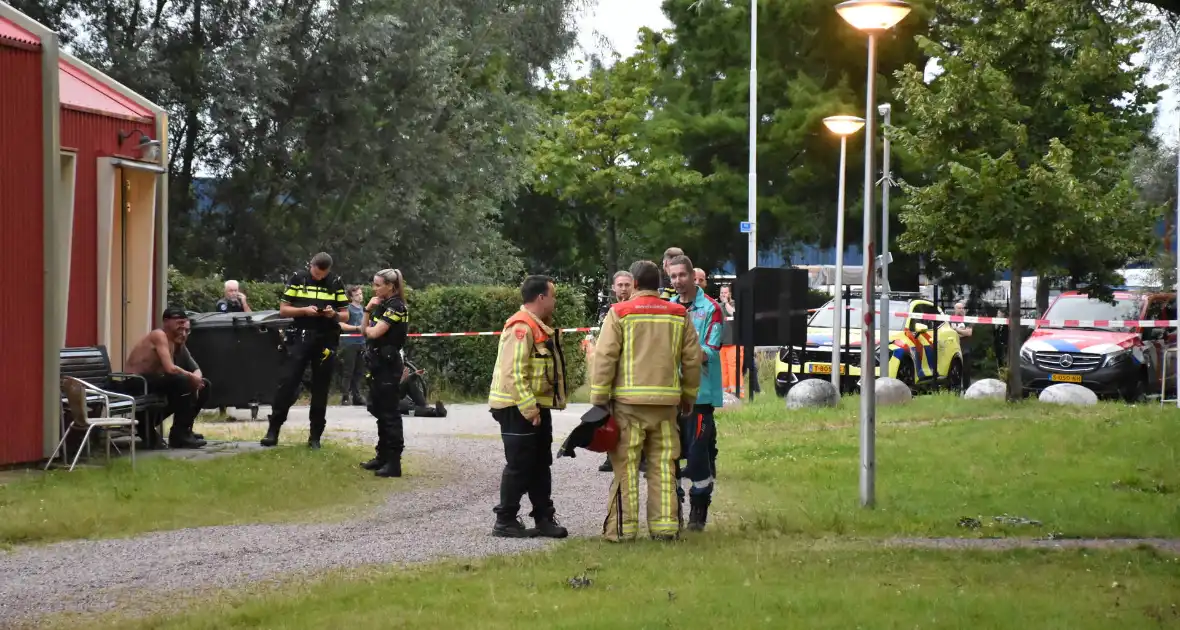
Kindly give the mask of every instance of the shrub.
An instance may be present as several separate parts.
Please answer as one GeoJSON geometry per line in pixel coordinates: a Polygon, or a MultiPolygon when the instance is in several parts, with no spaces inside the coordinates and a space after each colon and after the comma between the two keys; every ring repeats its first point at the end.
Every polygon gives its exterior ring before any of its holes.
{"type": "MultiPolygon", "coordinates": [[[[438,286],[415,292],[409,301],[411,332],[435,332],[500,331],[507,319],[521,306],[519,287],[489,286],[438,286]]],[[[486,396],[497,353],[498,339],[495,335],[478,337],[414,338],[407,347],[407,352],[419,366],[427,370],[432,382],[451,391],[471,396],[486,396]]],[[[562,328],[583,327],[589,325],[581,292],[559,286],[556,324],[562,328]]],[[[567,386],[570,394],[583,383],[585,370],[584,357],[580,349],[583,334],[566,334],[563,345],[567,369],[567,386]]]]}

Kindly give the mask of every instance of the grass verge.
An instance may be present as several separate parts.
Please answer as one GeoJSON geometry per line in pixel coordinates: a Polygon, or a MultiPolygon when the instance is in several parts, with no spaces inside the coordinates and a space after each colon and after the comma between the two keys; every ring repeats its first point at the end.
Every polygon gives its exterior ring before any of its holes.
{"type": "MultiPolygon", "coordinates": [[[[326,443],[321,451],[311,451],[296,441],[289,446],[204,460],[181,460],[158,456],[138,459],[134,472],[126,459],[115,460],[109,467],[79,468],[72,472],[54,470],[44,474],[29,473],[23,478],[0,485],[0,546],[84,538],[114,538],[152,531],[214,525],[295,521],[314,521],[344,518],[396,491],[410,487],[407,480],[379,479],[357,467],[357,462],[371,456],[371,450],[345,443],[326,443]]],[[[405,462],[410,471],[421,471],[429,464],[412,457],[405,462]]]]}
{"type": "MultiPolygon", "coordinates": [[[[191,630],[258,627],[298,629],[334,626],[357,628],[508,628],[531,627],[592,629],[682,627],[704,623],[717,628],[908,628],[921,627],[1062,628],[1158,627],[1180,621],[1180,562],[1147,549],[1115,552],[1068,551],[946,552],[808,546],[788,538],[731,534],[697,536],[672,546],[649,542],[620,546],[594,541],[576,541],[550,552],[435,565],[407,570],[372,570],[274,590],[226,593],[180,615],[133,620],[108,618],[109,627],[191,630]]],[[[105,627],[97,619],[90,627],[105,627]]]]}

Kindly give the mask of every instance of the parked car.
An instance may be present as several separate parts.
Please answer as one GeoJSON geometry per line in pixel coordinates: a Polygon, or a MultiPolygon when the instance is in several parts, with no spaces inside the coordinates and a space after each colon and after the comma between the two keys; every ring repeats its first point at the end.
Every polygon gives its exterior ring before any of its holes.
{"type": "MultiPolygon", "coordinates": [[[[915,389],[944,385],[956,390],[962,388],[964,369],[959,336],[946,322],[931,322],[893,315],[892,313],[942,313],[941,309],[925,298],[904,295],[890,301],[890,360],[888,374],[915,389]]],[[[836,300],[831,300],[815,312],[808,322],[807,343],[803,348],[781,347],[776,364],[776,392],[783,397],[796,382],[812,378],[830,378],[832,370],[832,337],[836,312],[836,300]]],[[[841,390],[856,391],[859,386],[862,335],[860,325],[862,314],[859,296],[842,301],[847,308],[841,335],[841,374],[851,378],[841,378],[841,390]]],[[[878,346],[874,342],[872,350],[874,357],[879,357],[878,346]]],[[[874,359],[874,365],[879,365],[879,359],[874,359]]]]}
{"type": "MultiPolygon", "coordinates": [[[[1175,329],[1163,327],[1115,326],[1106,323],[1112,320],[1176,320],[1175,293],[1115,293],[1113,303],[1102,301],[1079,292],[1066,292],[1057,297],[1040,319],[1080,325],[1038,325],[1020,349],[1020,368],[1023,388],[1027,394],[1035,394],[1055,383],[1075,383],[1089,388],[1101,397],[1120,397],[1129,401],[1143,400],[1148,393],[1159,393],[1163,384],[1164,349],[1176,347],[1175,329]]],[[[1176,387],[1174,356],[1168,367],[1167,387],[1173,391],[1176,387]]]]}

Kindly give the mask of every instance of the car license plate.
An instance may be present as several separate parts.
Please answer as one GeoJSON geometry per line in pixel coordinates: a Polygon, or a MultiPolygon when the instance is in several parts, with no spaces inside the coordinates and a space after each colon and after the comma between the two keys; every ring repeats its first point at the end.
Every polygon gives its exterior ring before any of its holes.
{"type": "Polygon", "coordinates": [[[1070,383],[1082,383],[1082,379],[1081,375],[1071,374],[1051,374],[1051,381],[1070,383]]]}
{"type": "MultiPolygon", "coordinates": [[[[821,374],[832,374],[831,364],[812,364],[809,369],[810,373],[821,374]]],[[[845,365],[840,365],[840,373],[845,375],[846,371],[845,365]]]]}

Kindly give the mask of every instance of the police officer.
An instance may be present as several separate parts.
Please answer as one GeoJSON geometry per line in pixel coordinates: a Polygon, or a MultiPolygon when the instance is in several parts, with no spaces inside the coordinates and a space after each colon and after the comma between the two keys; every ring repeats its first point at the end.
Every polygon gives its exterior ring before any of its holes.
{"type": "Polygon", "coordinates": [[[280,429],[286,420],[290,407],[295,403],[305,370],[310,364],[312,373],[311,389],[309,448],[320,449],[320,440],[326,425],[327,399],[340,332],[339,322],[348,320],[348,301],[344,285],[338,276],[330,273],[333,260],[327,253],[319,252],[312,258],[307,268],[292,274],[280,299],[280,315],[294,320],[286,335],[285,342],[287,357],[273,401],[268,431],[261,441],[261,446],[270,447],[277,445],[280,429]]]}
{"type": "Polygon", "coordinates": [[[679,537],[680,516],[676,491],[676,463],[680,453],[678,411],[688,413],[696,401],[700,380],[700,350],[695,330],[684,307],[659,297],[660,270],[651,261],[640,261],[630,267],[637,291],[630,300],[613,306],[602,327],[591,371],[591,403],[597,406],[608,406],[620,429],[619,443],[610,454],[614,471],[603,535],[609,541],[631,540],[637,536],[639,505],[638,470],[641,453],[646,453],[648,461],[647,482],[648,488],[647,515],[649,532],[653,538],[667,540],[679,537]]]}
{"type": "Polygon", "coordinates": [[[399,269],[385,269],[375,273],[372,286],[373,296],[365,308],[361,328],[366,341],[365,355],[370,396],[368,410],[376,418],[378,437],[375,457],[361,465],[364,469],[374,471],[378,477],[402,477],[401,459],[404,448],[403,422],[400,410],[400,383],[404,366],[402,351],[408,332],[408,313],[404,298],[404,279],[399,269]]]}
{"type": "MultiPolygon", "coordinates": [[[[688,460],[680,476],[687,478],[691,486],[689,491],[690,513],[687,529],[697,531],[704,530],[712,495],[715,475],[717,434],[714,419],[714,409],[723,405],[720,352],[724,321],[722,307],[706,293],[699,283],[703,272],[697,273],[688,256],[678,256],[670,261],[670,278],[679,295],[673,301],[685,308],[698,336],[702,356],[701,385],[692,411],[680,417],[680,427],[682,456],[688,460]]],[[[677,496],[683,501],[684,492],[678,481],[677,496]]]]}
{"type": "Polygon", "coordinates": [[[566,366],[561,344],[561,332],[552,324],[555,305],[555,285],[550,277],[535,275],[527,277],[521,288],[523,307],[506,321],[499,341],[497,361],[492,376],[489,398],[492,416],[499,423],[506,459],[500,486],[500,502],[494,509],[496,519],[492,536],[519,538],[541,536],[564,539],[569,532],[556,521],[551,476],[553,432],[551,410],[565,408],[567,402],[565,374],[566,366]],[[536,529],[526,528],[518,517],[521,500],[526,493],[529,497],[536,529]]]}

